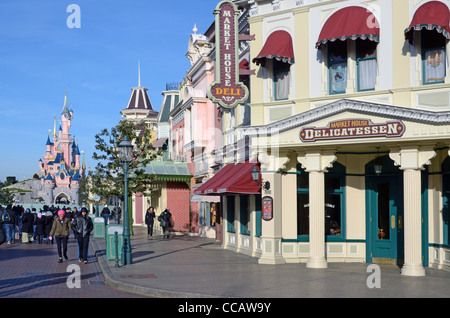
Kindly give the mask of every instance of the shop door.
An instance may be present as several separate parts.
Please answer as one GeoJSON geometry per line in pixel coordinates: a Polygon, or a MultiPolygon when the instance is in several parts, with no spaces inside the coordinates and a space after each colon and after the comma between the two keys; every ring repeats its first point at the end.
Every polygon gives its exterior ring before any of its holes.
{"type": "Polygon", "coordinates": [[[403,240],[403,181],[401,177],[372,177],[369,181],[368,223],[369,221],[368,242],[369,251],[368,259],[370,263],[402,264],[403,260],[404,241],[403,240]]]}

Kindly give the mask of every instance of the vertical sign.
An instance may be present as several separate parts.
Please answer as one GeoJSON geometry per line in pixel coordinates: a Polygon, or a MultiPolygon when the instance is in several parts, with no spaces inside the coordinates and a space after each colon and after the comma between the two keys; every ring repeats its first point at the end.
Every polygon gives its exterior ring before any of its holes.
{"type": "Polygon", "coordinates": [[[264,197],[262,200],[262,219],[266,221],[269,221],[273,219],[273,198],[269,197],[264,197]]]}
{"type": "Polygon", "coordinates": [[[238,17],[240,12],[237,8],[235,4],[230,1],[222,1],[217,6],[214,12],[215,16],[216,60],[216,81],[212,83],[208,90],[208,98],[214,102],[225,108],[233,108],[242,103],[248,98],[248,89],[243,83],[239,82],[238,24],[238,17]]]}

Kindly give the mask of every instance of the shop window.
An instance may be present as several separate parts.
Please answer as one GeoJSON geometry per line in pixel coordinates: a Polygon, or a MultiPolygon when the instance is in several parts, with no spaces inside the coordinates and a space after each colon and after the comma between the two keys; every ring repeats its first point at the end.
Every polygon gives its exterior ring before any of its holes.
{"type": "Polygon", "coordinates": [[[445,83],[447,62],[446,64],[446,41],[445,37],[434,30],[422,30],[421,33],[422,58],[423,72],[423,83],[428,84],[445,83]]]}
{"type": "Polygon", "coordinates": [[[372,41],[366,40],[362,40],[358,39],[356,43],[357,73],[358,73],[358,91],[367,91],[374,90],[376,85],[377,75],[378,71],[377,56],[377,43],[372,41]]]}
{"type": "Polygon", "coordinates": [[[450,224],[449,226],[450,220],[450,156],[442,163],[442,172],[443,192],[442,197],[443,195],[442,223],[443,223],[443,244],[448,247],[450,246],[450,224]]]}
{"type": "MultiPolygon", "coordinates": [[[[329,240],[343,238],[343,229],[342,229],[345,211],[345,166],[335,162],[333,167],[329,172],[325,174],[325,231],[329,240]]],[[[300,165],[298,166],[297,187],[297,233],[300,238],[309,236],[309,174],[302,169],[300,165]]]]}
{"type": "Polygon", "coordinates": [[[286,100],[289,98],[290,90],[290,64],[289,64],[273,59],[273,72],[274,92],[275,100],[286,100]]]}
{"type": "Polygon", "coordinates": [[[231,233],[235,233],[235,200],[234,196],[227,196],[227,231],[231,233]]]}
{"type": "Polygon", "coordinates": [[[347,84],[347,41],[336,40],[335,42],[331,42],[327,43],[328,53],[329,83],[330,90],[330,94],[341,94],[346,92],[347,84]]]}
{"type": "Polygon", "coordinates": [[[247,195],[241,195],[240,198],[240,233],[244,235],[250,235],[250,203],[249,196],[247,195]]]}

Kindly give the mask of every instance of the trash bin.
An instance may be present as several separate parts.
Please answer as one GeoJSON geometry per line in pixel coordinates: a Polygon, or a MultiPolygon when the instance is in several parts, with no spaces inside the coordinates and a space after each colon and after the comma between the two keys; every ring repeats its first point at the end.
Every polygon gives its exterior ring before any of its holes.
{"type": "Polygon", "coordinates": [[[105,238],[105,226],[104,219],[100,217],[96,217],[98,218],[94,218],[94,238],[105,238]]]}
{"type": "Polygon", "coordinates": [[[108,261],[117,259],[116,258],[115,243],[115,232],[118,232],[118,256],[119,260],[121,259],[121,255],[123,243],[123,226],[114,224],[113,225],[109,225],[107,228],[106,239],[106,249],[107,259],[108,261]]]}

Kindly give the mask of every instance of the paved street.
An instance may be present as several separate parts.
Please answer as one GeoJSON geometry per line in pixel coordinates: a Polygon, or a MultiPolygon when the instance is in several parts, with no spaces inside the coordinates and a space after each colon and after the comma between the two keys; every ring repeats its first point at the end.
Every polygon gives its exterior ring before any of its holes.
{"type": "Polygon", "coordinates": [[[69,260],[59,264],[56,245],[40,245],[35,242],[28,244],[16,243],[10,245],[6,244],[0,245],[0,264],[1,268],[0,285],[0,298],[90,298],[94,297],[109,298],[128,298],[145,297],[118,290],[105,284],[104,277],[98,265],[97,259],[91,255],[89,264],[82,264],[78,263],[77,245],[71,234],[68,247],[68,256],[69,260]],[[77,271],[71,270],[67,272],[68,266],[74,264],[75,269],[80,268],[80,280],[75,280],[77,271]],[[73,286],[78,281],[82,284],[77,288],[69,288],[67,283],[73,286]]]}

